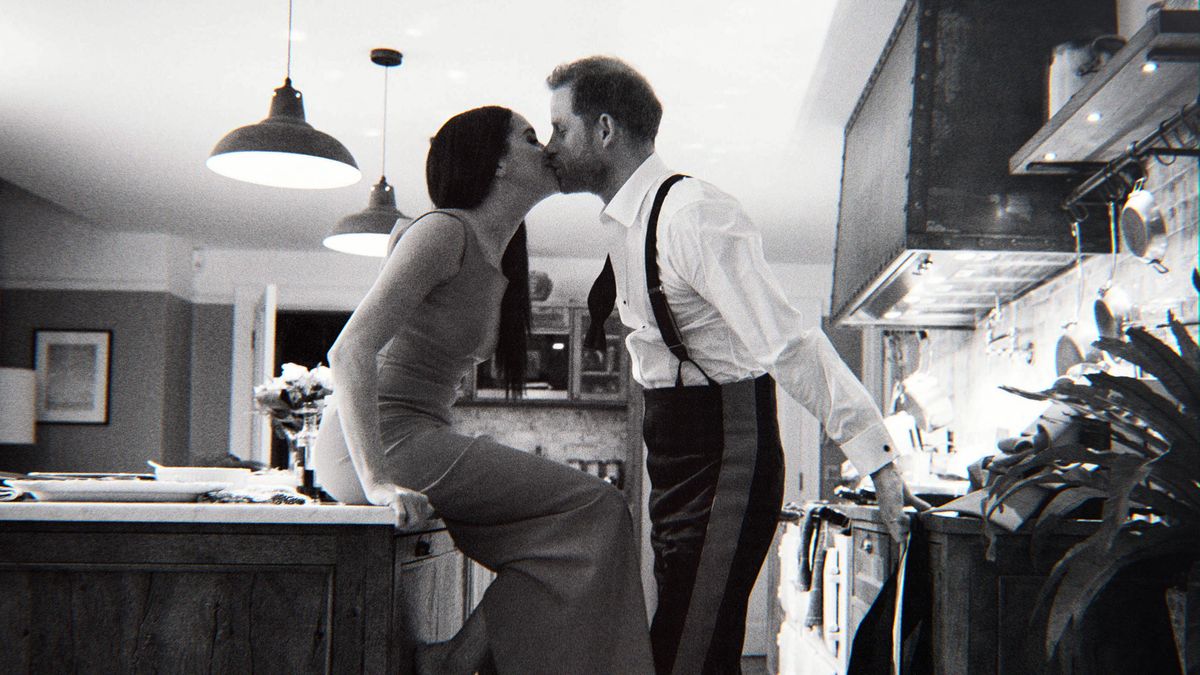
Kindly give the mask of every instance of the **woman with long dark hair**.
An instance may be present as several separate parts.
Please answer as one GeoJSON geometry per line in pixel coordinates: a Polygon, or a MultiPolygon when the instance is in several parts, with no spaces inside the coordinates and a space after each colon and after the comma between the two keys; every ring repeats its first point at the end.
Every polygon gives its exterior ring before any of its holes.
{"type": "Polygon", "coordinates": [[[534,130],[524,118],[503,107],[483,107],[451,117],[432,140],[426,167],[429,193],[436,208],[392,236],[392,248],[380,274],[329,352],[348,453],[368,500],[395,508],[398,525],[410,524],[434,512],[442,518],[460,550],[498,574],[476,611],[452,641],[419,647],[415,657],[417,672],[468,673],[494,668],[498,673],[652,673],[653,668],[630,514],[619,491],[594,476],[482,438],[459,435],[450,430],[449,411],[464,375],[494,353],[510,395],[519,395],[523,387],[529,308],[524,217],[533,206],[558,189],[534,130]]]}

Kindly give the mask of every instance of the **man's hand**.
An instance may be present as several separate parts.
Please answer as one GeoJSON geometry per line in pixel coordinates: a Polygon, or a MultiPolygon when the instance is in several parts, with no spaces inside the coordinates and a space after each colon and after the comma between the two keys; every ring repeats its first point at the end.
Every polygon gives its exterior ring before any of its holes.
{"type": "Polygon", "coordinates": [[[906,503],[912,505],[920,511],[930,508],[929,504],[913,495],[903,481],[894,465],[889,463],[870,475],[875,488],[881,518],[893,540],[902,543],[907,526],[907,517],[903,512],[903,508],[906,503]]]}
{"type": "Polygon", "coordinates": [[[390,483],[380,483],[372,486],[367,492],[368,499],[374,504],[382,506],[390,506],[393,510],[395,517],[395,526],[399,529],[407,529],[434,518],[433,509],[425,495],[390,483]]]}

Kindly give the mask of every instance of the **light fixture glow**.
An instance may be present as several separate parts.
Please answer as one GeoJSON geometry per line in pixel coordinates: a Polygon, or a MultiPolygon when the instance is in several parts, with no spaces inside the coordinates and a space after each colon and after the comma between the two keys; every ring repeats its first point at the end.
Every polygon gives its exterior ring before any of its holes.
{"type": "Polygon", "coordinates": [[[1099,122],[1102,118],[1102,114],[1099,112],[1093,112],[1088,114],[1086,118],[1089,123],[1095,123],[1099,122]]]}
{"type": "Polygon", "coordinates": [[[1147,73],[1147,74],[1155,72],[1158,68],[1158,64],[1153,61],[1148,61],[1144,63],[1141,69],[1143,73],[1147,73]]]}
{"type": "Polygon", "coordinates": [[[293,88],[290,76],[291,45],[297,34],[292,29],[292,7],[289,1],[287,73],[282,87],[275,89],[267,118],[257,123],[237,128],[225,135],[212,150],[206,164],[215,173],[241,181],[277,187],[312,189],[340,187],[356,183],[362,176],[352,155],[336,138],[315,129],[306,122],[302,94],[293,88]]]}
{"type": "Polygon", "coordinates": [[[893,309],[888,311],[884,313],[883,318],[888,319],[894,319],[898,318],[902,315],[901,311],[893,309]]]}
{"type": "Polygon", "coordinates": [[[552,350],[560,351],[565,349],[565,344],[561,342],[554,342],[551,346],[552,350]]]}
{"type": "Polygon", "coordinates": [[[1048,152],[1044,154],[1043,159],[1046,161],[1053,161],[1057,158],[1057,154],[1053,152],[1048,152]]]}
{"type": "Polygon", "coordinates": [[[402,54],[394,49],[378,48],[371,51],[371,62],[384,67],[384,81],[383,122],[381,136],[381,177],[371,190],[368,207],[363,211],[343,217],[328,236],[323,240],[323,245],[333,250],[345,253],[375,257],[386,257],[387,247],[392,231],[397,227],[406,228],[413,220],[397,209],[394,190],[386,181],[387,96],[388,69],[402,63],[402,54]]]}

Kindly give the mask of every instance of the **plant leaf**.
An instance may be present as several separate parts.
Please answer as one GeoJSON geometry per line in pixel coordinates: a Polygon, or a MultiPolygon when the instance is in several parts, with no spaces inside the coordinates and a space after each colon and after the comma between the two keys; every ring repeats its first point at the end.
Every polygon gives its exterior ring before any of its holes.
{"type": "Polygon", "coordinates": [[[1177,353],[1144,329],[1137,327],[1131,327],[1126,332],[1129,342],[1103,337],[1094,344],[1102,349],[1136,364],[1159,380],[1167,390],[1182,406],[1193,414],[1200,414],[1200,372],[1193,368],[1177,353]]]}
{"type": "Polygon", "coordinates": [[[1046,655],[1052,657],[1065,632],[1082,624],[1084,615],[1095,597],[1116,574],[1131,564],[1146,559],[1196,550],[1200,545],[1195,532],[1181,533],[1179,528],[1153,526],[1136,533],[1129,533],[1119,538],[1111,550],[1098,542],[1095,534],[1073,547],[1054,568],[1043,589],[1051,594],[1044,594],[1038,602],[1046,601],[1050,602],[1046,631],[1046,655]]]}
{"type": "Polygon", "coordinates": [[[1193,341],[1190,335],[1182,323],[1170,315],[1168,323],[1178,346],[1180,355],[1187,364],[1193,369],[1200,371],[1200,345],[1193,341]]]}
{"type": "Polygon", "coordinates": [[[1129,412],[1145,421],[1153,428],[1169,440],[1172,446],[1189,452],[1200,459],[1200,422],[1194,421],[1181,412],[1177,404],[1154,392],[1144,383],[1134,378],[1113,376],[1106,373],[1087,374],[1087,377],[1095,387],[1112,392],[1118,396],[1116,400],[1108,396],[1104,398],[1126,408],[1129,412]]]}

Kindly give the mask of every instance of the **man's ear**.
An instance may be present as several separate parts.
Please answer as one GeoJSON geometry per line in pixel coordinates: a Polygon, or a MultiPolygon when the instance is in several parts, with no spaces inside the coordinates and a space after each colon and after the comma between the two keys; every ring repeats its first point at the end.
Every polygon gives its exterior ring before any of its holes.
{"type": "Polygon", "coordinates": [[[615,119],[609,113],[602,113],[598,118],[595,126],[598,139],[602,146],[608,146],[615,142],[617,127],[615,119]]]}

